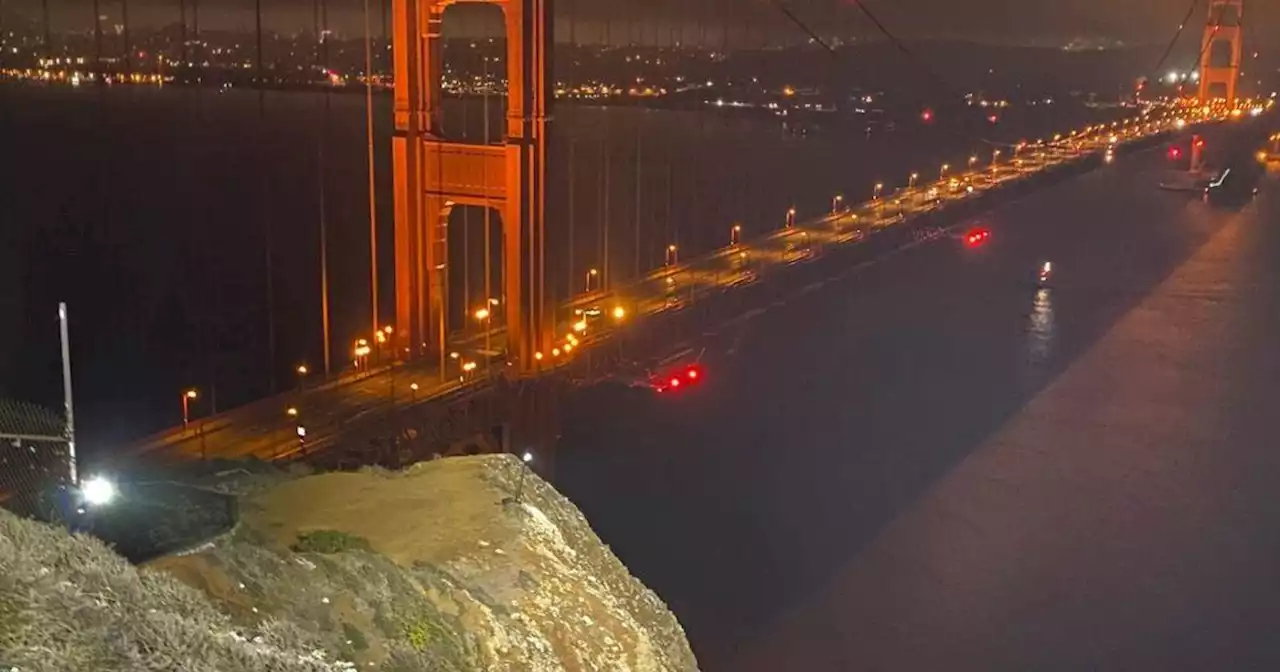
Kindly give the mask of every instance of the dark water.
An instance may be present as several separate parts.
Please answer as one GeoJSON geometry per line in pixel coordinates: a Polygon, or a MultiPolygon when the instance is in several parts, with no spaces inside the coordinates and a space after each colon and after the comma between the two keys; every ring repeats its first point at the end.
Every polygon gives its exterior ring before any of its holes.
{"type": "MultiPolygon", "coordinates": [[[[292,384],[291,369],[304,360],[317,370],[322,360],[318,250],[322,203],[329,239],[334,367],[341,368],[347,345],[367,330],[370,318],[367,183],[363,98],[358,95],[169,89],[0,88],[0,271],[0,394],[58,405],[55,305],[60,299],[70,302],[80,427],[91,452],[178,421],[180,390],[199,387],[198,413],[231,406],[292,384]]],[[[911,119],[869,134],[860,119],[807,127],[806,133],[767,118],[636,109],[561,106],[554,121],[550,221],[552,291],[559,297],[579,290],[586,268],[606,268],[601,222],[609,222],[608,275],[615,284],[662,262],[662,249],[674,242],[685,256],[723,245],[733,222],[741,221],[748,234],[783,225],[785,211],[794,204],[802,216],[825,212],[834,193],[866,199],[876,179],[900,186],[912,169],[929,178],[943,161],[960,167],[972,151],[989,161],[991,147],[944,122],[925,127],[911,119]]],[[[483,300],[483,232],[480,213],[459,211],[451,224],[453,305],[457,325],[464,307],[483,300]]],[[[379,97],[375,110],[382,315],[392,308],[389,99],[379,97]]],[[[1030,114],[1011,110],[989,136],[1010,141],[1068,127],[1095,113],[1073,105],[1061,104],[1030,114]]],[[[449,133],[482,138],[482,105],[455,101],[445,117],[449,133]]],[[[500,128],[501,111],[494,107],[491,127],[500,128]]]]}
{"type": "MultiPolygon", "coordinates": [[[[974,217],[992,230],[991,242],[973,249],[943,237],[767,306],[765,314],[709,338],[702,387],[659,396],[611,386],[594,387],[575,398],[556,456],[556,485],[580,506],[602,538],[680,616],[704,670],[894,670],[1273,669],[1280,656],[1274,637],[1277,520],[1275,419],[1268,403],[1280,383],[1275,278],[1280,249],[1275,179],[1264,180],[1256,202],[1225,209],[1157,188],[1168,164],[1159,146],[974,217]],[[1056,267],[1051,285],[1038,288],[1034,275],[1046,259],[1056,267]]],[[[1233,146],[1220,128],[1205,135],[1212,149],[1233,146]]]]}

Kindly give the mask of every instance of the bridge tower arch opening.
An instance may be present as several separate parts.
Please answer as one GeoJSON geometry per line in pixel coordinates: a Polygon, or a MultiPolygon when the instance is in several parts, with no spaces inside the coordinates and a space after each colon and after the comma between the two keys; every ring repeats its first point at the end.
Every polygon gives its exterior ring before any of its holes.
{"type": "Polygon", "coordinates": [[[1199,99],[1203,103],[1224,98],[1229,106],[1235,103],[1243,53],[1243,0],[1209,0],[1209,13],[1201,46],[1200,78],[1199,99]]]}
{"type": "Polygon", "coordinates": [[[394,102],[393,158],[395,198],[396,347],[402,356],[438,356],[442,373],[448,369],[449,214],[460,205],[494,209],[501,224],[502,306],[507,332],[507,348],[517,373],[534,374],[540,365],[536,355],[547,350],[552,338],[552,317],[545,303],[545,229],[548,128],[553,97],[550,61],[552,39],[551,0],[393,0],[394,102]],[[464,3],[489,4],[500,8],[506,37],[507,101],[500,142],[487,144],[449,139],[443,130],[443,24],[447,7],[464,3]]]}

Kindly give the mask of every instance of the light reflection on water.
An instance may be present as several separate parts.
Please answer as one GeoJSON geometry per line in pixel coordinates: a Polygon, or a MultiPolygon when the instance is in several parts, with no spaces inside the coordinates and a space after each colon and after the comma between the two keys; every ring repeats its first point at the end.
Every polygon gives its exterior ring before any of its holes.
{"type": "Polygon", "coordinates": [[[1051,290],[1042,287],[1037,290],[1033,298],[1032,309],[1028,317],[1027,330],[1027,360],[1033,369],[1037,369],[1048,361],[1051,354],[1055,328],[1055,318],[1051,290]]]}

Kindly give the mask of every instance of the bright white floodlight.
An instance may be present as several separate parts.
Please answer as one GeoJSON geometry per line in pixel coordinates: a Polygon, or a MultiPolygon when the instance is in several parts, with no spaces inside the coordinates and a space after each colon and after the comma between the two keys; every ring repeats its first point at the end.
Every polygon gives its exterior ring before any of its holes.
{"type": "Polygon", "coordinates": [[[103,506],[109,504],[116,496],[118,492],[115,484],[107,478],[100,476],[95,476],[82,481],[81,490],[85,503],[92,506],[103,506]]]}

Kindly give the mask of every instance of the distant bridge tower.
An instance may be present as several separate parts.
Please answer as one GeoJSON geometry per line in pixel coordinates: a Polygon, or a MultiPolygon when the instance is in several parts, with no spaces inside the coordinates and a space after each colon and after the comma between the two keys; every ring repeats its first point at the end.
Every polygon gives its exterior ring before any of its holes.
{"type": "Polygon", "coordinates": [[[537,367],[535,356],[550,344],[552,320],[544,308],[545,218],[548,113],[553,94],[549,60],[552,41],[551,0],[461,0],[497,5],[503,12],[507,43],[508,99],[504,139],[501,144],[479,145],[447,140],[442,131],[443,18],[447,7],[460,0],[393,0],[394,28],[394,123],[393,151],[395,198],[396,345],[401,354],[440,355],[442,370],[447,363],[448,225],[450,210],[460,205],[494,208],[501,219],[504,309],[509,352],[519,373],[533,373],[537,367]]]}
{"type": "Polygon", "coordinates": [[[1203,39],[1201,53],[1199,98],[1202,103],[1217,99],[1225,99],[1229,105],[1234,105],[1243,54],[1243,33],[1242,20],[1243,0],[1210,0],[1208,18],[1203,39]]]}

